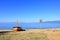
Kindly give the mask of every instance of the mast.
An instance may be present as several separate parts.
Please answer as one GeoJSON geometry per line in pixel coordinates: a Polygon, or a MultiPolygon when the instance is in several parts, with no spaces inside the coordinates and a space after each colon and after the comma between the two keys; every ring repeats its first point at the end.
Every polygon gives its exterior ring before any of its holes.
{"type": "Polygon", "coordinates": [[[17,18],[16,23],[16,27],[18,27],[19,26],[19,22],[17,18]]]}
{"type": "Polygon", "coordinates": [[[42,22],[43,22],[41,18],[40,20],[40,29],[42,29],[42,22]]]}

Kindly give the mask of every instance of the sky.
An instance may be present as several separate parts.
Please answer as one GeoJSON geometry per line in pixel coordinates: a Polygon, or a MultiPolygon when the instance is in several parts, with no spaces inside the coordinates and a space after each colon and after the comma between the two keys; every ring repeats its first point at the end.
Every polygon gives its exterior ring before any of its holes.
{"type": "Polygon", "coordinates": [[[49,21],[60,20],[60,0],[0,0],[0,22],[13,22],[17,20],[17,19],[21,22],[39,22],[40,18],[41,19],[44,21],[49,21]]]}

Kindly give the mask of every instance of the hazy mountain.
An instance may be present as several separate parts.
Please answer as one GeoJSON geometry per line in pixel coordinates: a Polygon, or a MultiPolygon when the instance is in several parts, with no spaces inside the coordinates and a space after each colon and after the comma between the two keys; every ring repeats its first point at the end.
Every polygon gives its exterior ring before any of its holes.
{"type": "Polygon", "coordinates": [[[60,21],[45,21],[47,22],[43,22],[46,23],[60,23],[60,21]]]}

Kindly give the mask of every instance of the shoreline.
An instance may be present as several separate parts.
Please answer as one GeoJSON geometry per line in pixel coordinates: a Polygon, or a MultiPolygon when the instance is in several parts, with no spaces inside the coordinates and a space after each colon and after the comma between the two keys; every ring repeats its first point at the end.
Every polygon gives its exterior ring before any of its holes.
{"type": "MultiPolygon", "coordinates": [[[[42,29],[25,29],[26,31],[31,30],[60,30],[60,28],[46,28],[42,29]]],[[[0,30],[0,32],[13,32],[13,30],[0,30]]]]}

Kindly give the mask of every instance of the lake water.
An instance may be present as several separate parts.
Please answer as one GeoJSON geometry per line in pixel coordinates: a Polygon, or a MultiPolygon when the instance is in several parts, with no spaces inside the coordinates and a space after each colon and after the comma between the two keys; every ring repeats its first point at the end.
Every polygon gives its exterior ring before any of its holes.
{"type": "MultiPolygon", "coordinates": [[[[60,23],[42,23],[41,27],[40,24],[41,23],[23,23],[19,24],[19,26],[25,29],[29,29],[36,28],[60,28],[60,23]]],[[[0,29],[11,29],[17,25],[13,23],[0,23],[0,29]]]]}

